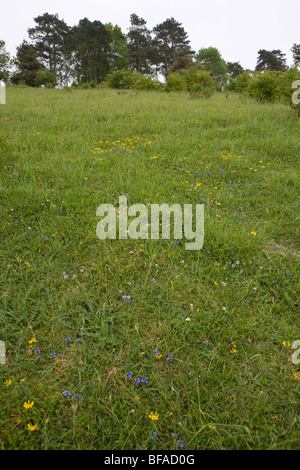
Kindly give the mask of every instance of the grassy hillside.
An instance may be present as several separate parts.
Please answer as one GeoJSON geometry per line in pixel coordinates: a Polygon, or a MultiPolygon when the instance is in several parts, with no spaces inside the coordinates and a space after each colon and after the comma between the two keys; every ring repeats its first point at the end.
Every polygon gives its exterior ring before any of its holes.
{"type": "Polygon", "coordinates": [[[0,339],[6,343],[7,365],[0,365],[0,449],[295,449],[300,447],[299,404],[300,366],[293,363],[291,344],[300,338],[296,264],[299,254],[298,211],[300,122],[288,106],[264,105],[236,96],[216,95],[208,100],[193,100],[184,95],[108,90],[62,90],[7,88],[7,105],[0,106],[1,261],[0,284],[0,339]],[[205,204],[205,244],[201,251],[186,251],[184,241],[142,240],[99,240],[96,235],[96,208],[103,203],[117,204],[120,195],[128,196],[128,203],[205,204]],[[135,383],[140,375],[148,383],[135,383]],[[123,301],[123,295],[130,296],[130,301],[123,301]]]}

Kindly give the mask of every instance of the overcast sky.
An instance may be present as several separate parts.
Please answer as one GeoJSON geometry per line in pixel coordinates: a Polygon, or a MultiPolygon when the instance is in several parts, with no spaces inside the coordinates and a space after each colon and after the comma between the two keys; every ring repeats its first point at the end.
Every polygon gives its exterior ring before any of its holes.
{"type": "Polygon", "coordinates": [[[103,23],[109,22],[120,25],[124,34],[128,32],[130,14],[135,13],[145,19],[149,29],[168,18],[173,17],[182,24],[189,36],[193,50],[197,51],[203,47],[213,46],[218,48],[226,61],[240,61],[244,68],[255,69],[258,49],[264,49],[269,50],[280,49],[287,54],[288,64],[292,65],[292,56],[290,49],[294,42],[300,44],[300,0],[294,0],[116,0],[1,0],[0,17],[0,39],[5,40],[7,50],[14,56],[16,47],[21,43],[23,39],[28,39],[27,28],[34,26],[33,17],[45,13],[56,13],[71,26],[77,24],[79,20],[85,17],[92,21],[99,20],[103,23]]]}

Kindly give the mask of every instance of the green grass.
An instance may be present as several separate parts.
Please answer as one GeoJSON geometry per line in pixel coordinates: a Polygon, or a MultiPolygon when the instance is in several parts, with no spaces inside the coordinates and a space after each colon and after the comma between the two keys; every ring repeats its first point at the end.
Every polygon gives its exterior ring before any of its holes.
{"type": "Polygon", "coordinates": [[[193,100],[184,95],[108,90],[60,90],[7,88],[7,104],[0,107],[1,207],[0,339],[7,344],[7,365],[0,365],[0,449],[179,449],[178,440],[184,440],[183,449],[300,449],[299,402],[299,367],[291,361],[293,350],[281,343],[300,340],[297,294],[297,265],[299,250],[297,187],[299,183],[300,122],[290,108],[279,104],[263,105],[238,96],[216,95],[208,100],[193,100]],[[101,241],[96,237],[96,208],[103,203],[116,204],[120,195],[127,195],[129,205],[136,203],[205,204],[205,242],[202,250],[187,252],[182,241],[177,247],[173,240],[101,241]],[[147,385],[135,385],[135,379],[140,375],[148,379],[147,385]],[[156,422],[148,418],[151,412],[160,414],[156,422]],[[34,400],[33,408],[25,409],[23,403],[34,400]],[[27,430],[28,422],[39,427],[34,431],[27,430]],[[132,296],[130,303],[122,300],[123,294],[132,296]],[[159,360],[152,355],[156,348],[162,356],[159,360]],[[34,352],[40,347],[41,359],[34,352]],[[83,400],[73,399],[76,392],[83,400]],[[33,336],[38,342],[28,344],[33,336]],[[70,399],[63,395],[70,390],[70,399]]]}

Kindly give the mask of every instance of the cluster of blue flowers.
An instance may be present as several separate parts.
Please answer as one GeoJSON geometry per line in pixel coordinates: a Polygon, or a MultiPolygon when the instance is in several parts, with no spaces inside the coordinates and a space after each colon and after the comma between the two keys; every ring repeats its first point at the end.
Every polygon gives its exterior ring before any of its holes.
{"type": "MultiPolygon", "coordinates": [[[[74,395],[74,399],[79,400],[79,399],[83,400],[83,396],[80,397],[78,393],[77,393],[74,395]]],[[[69,391],[65,391],[64,394],[65,397],[67,398],[71,397],[71,393],[69,391]]]]}
{"type": "Polygon", "coordinates": [[[41,359],[41,355],[40,348],[37,347],[35,350],[36,355],[40,358],[38,359],[41,359]]]}
{"type": "Polygon", "coordinates": [[[140,376],[136,379],[135,380],[136,385],[141,384],[139,383],[146,385],[148,383],[148,379],[146,378],[142,378],[144,377],[140,376]]]}
{"type": "MultiPolygon", "coordinates": [[[[142,384],[146,385],[148,383],[148,379],[147,378],[143,378],[140,374],[136,380],[135,378],[135,382],[138,386],[138,384],[142,384]]],[[[132,379],[133,372],[132,374],[132,372],[128,372],[127,375],[130,380],[132,379]]]]}

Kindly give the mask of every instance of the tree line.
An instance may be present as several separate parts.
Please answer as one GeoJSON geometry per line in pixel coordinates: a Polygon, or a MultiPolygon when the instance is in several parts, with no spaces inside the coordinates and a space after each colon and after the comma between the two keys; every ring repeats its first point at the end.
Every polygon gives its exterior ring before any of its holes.
{"type": "MultiPolygon", "coordinates": [[[[88,83],[99,84],[112,74],[118,71],[129,71],[157,79],[161,76],[168,77],[172,74],[192,69],[207,71],[219,88],[223,88],[230,78],[235,79],[245,71],[239,62],[225,62],[217,48],[212,47],[200,49],[197,53],[192,50],[187,33],[181,23],[170,17],[149,31],[146,20],[135,14],[130,15],[130,26],[127,34],[123,33],[120,27],[111,23],[104,24],[97,20],[92,22],[86,18],[80,20],[78,24],[72,27],[56,14],[45,13],[34,18],[34,27],[28,29],[28,39],[23,41],[17,48],[16,56],[11,59],[5,48],[5,42],[0,40],[0,79],[16,84],[22,83],[31,86],[38,86],[42,84],[68,86],[73,82],[80,85],[88,83]]],[[[285,55],[279,50],[268,51],[259,50],[256,68],[256,72],[275,71],[284,71],[288,69],[285,55]]],[[[295,68],[300,65],[300,44],[294,44],[292,48],[295,68]]]]}

